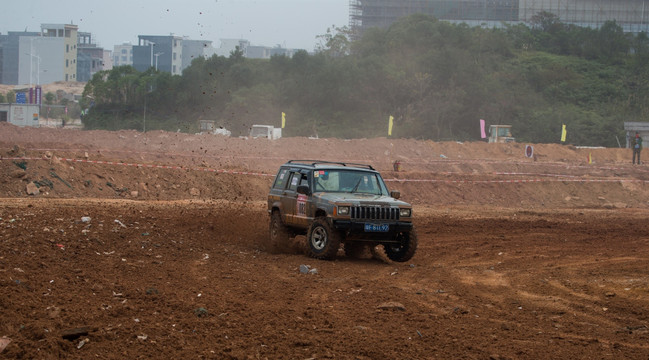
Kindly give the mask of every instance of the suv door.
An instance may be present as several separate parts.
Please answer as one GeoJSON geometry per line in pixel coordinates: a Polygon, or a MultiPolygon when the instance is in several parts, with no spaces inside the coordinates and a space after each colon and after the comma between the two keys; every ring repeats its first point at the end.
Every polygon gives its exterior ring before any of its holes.
{"type": "Polygon", "coordinates": [[[296,188],[300,185],[304,185],[309,186],[309,172],[305,170],[295,170],[291,169],[290,175],[288,180],[287,187],[282,194],[282,205],[283,205],[286,217],[286,223],[289,224],[300,227],[306,227],[309,223],[307,216],[307,202],[309,202],[309,197],[303,194],[299,194],[296,188]]]}
{"type": "Polygon", "coordinates": [[[287,186],[284,190],[281,195],[281,201],[285,216],[285,222],[292,225],[296,224],[296,215],[297,191],[296,191],[300,181],[301,175],[299,172],[292,170],[289,175],[288,179],[287,186]]]}
{"type": "MultiPolygon", "coordinates": [[[[313,213],[312,206],[312,197],[305,194],[297,193],[297,188],[296,186],[295,212],[295,216],[294,220],[297,225],[302,228],[306,228],[310,225],[312,218],[308,215],[313,213]]],[[[310,183],[311,171],[304,169],[300,171],[300,179],[298,182],[298,186],[304,186],[311,187],[310,183]]]]}
{"type": "Polygon", "coordinates": [[[282,217],[284,217],[285,211],[283,203],[282,198],[285,194],[285,190],[287,186],[290,174],[289,169],[284,167],[281,167],[276,176],[275,180],[270,190],[268,198],[268,209],[278,208],[282,217]]]}

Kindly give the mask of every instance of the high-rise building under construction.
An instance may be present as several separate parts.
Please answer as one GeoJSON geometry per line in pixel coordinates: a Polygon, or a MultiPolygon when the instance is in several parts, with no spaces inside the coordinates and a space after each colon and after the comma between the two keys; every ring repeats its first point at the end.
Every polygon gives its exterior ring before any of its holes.
{"type": "Polygon", "coordinates": [[[500,26],[504,23],[529,23],[533,16],[541,12],[553,13],[564,23],[593,28],[597,28],[607,21],[613,20],[627,32],[649,32],[649,0],[350,0],[350,28],[361,31],[371,27],[387,27],[400,17],[418,13],[430,15],[438,19],[458,23],[466,23],[471,26],[500,26]]]}

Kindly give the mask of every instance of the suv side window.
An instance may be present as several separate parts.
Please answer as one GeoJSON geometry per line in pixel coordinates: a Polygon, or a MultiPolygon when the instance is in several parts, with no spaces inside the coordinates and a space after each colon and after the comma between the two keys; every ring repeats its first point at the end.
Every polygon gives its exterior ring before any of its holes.
{"type": "Polygon", "coordinates": [[[274,189],[284,189],[288,179],[288,169],[284,168],[282,168],[278,173],[273,186],[274,189]]]}
{"type": "Polygon", "coordinates": [[[296,191],[297,188],[302,176],[302,174],[298,173],[293,173],[292,172],[289,186],[289,190],[294,191],[296,191]]]}
{"type": "Polygon", "coordinates": [[[300,184],[298,185],[302,185],[309,186],[309,184],[307,174],[302,174],[301,181],[300,179],[300,184]]]}
{"type": "Polygon", "coordinates": [[[309,186],[308,178],[307,174],[306,174],[302,172],[292,172],[291,175],[290,179],[289,190],[294,191],[298,190],[297,189],[298,185],[304,185],[309,186]]]}

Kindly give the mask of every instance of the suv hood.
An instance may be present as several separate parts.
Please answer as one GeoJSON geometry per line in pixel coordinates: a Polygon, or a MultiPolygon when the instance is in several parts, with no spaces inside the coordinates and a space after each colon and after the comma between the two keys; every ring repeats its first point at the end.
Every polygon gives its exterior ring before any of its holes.
{"type": "Polygon", "coordinates": [[[335,193],[320,192],[312,194],[315,197],[333,203],[342,203],[349,204],[352,206],[373,205],[396,206],[402,206],[407,207],[411,205],[409,204],[389,196],[368,194],[366,193],[335,193]]]}

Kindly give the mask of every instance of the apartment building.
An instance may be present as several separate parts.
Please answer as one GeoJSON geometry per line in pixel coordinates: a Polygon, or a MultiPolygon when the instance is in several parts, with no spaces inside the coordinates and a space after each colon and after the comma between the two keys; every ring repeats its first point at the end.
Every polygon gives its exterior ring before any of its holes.
{"type": "Polygon", "coordinates": [[[88,32],[78,32],[77,51],[77,81],[85,82],[90,80],[95,73],[104,69],[104,49],[96,45],[92,38],[92,34],[88,32]]]}
{"type": "Polygon", "coordinates": [[[59,46],[62,51],[62,56],[52,56],[49,54],[44,58],[52,62],[56,68],[58,62],[63,69],[63,81],[77,81],[77,58],[78,26],[70,24],[41,24],[41,38],[52,43],[56,46],[59,46]]]}
{"type": "Polygon", "coordinates": [[[182,41],[182,60],[181,71],[190,66],[192,61],[197,58],[201,57],[208,58],[215,54],[215,50],[212,45],[212,41],[206,40],[192,40],[184,38],[182,41]]]}
{"type": "MultiPolygon", "coordinates": [[[[30,40],[21,42],[21,38],[34,38],[39,36],[40,32],[9,32],[5,35],[0,35],[0,83],[16,85],[21,83],[19,82],[20,64],[23,63],[25,67],[33,66],[32,58],[29,54],[35,55],[34,51],[29,47],[34,43],[30,40]]],[[[29,74],[23,74],[23,82],[26,76],[27,81],[21,84],[29,84],[29,74]]]]}
{"type": "Polygon", "coordinates": [[[185,37],[176,36],[172,34],[167,36],[161,35],[138,35],[138,45],[133,45],[133,66],[139,71],[145,71],[152,67],[162,71],[169,72],[173,75],[181,75],[183,69],[191,65],[191,61],[199,56],[206,57],[212,56],[215,52],[212,46],[212,41],[200,40],[192,40],[185,37]]]}
{"type": "Polygon", "coordinates": [[[113,66],[118,67],[116,66],[133,65],[133,46],[129,41],[120,45],[115,45],[113,49],[113,66]]]}
{"type": "Polygon", "coordinates": [[[244,39],[220,39],[220,44],[219,48],[215,49],[215,55],[229,57],[231,53],[238,48],[243,54],[244,57],[254,59],[269,59],[273,56],[285,56],[292,57],[299,49],[289,49],[278,45],[274,47],[262,46],[252,46],[249,41],[244,39]]]}
{"type": "Polygon", "coordinates": [[[649,3],[645,0],[456,0],[349,0],[350,26],[362,33],[365,29],[373,27],[387,27],[401,17],[417,13],[430,15],[438,19],[456,23],[466,23],[472,26],[501,26],[505,23],[529,23],[533,16],[541,12],[549,12],[557,15],[562,22],[587,27],[598,28],[607,21],[616,21],[625,31],[634,33],[649,32],[649,3]]]}
{"type": "Polygon", "coordinates": [[[41,24],[41,32],[10,32],[6,35],[0,35],[0,53],[1,61],[0,80],[1,84],[22,85],[35,85],[49,83],[57,81],[77,81],[77,26],[70,24],[41,24]]]}
{"type": "Polygon", "coordinates": [[[152,67],[162,71],[169,72],[173,75],[180,75],[182,71],[182,37],[171,35],[167,36],[153,35],[138,35],[138,45],[133,45],[133,65],[137,71],[145,71],[152,67]]]}

